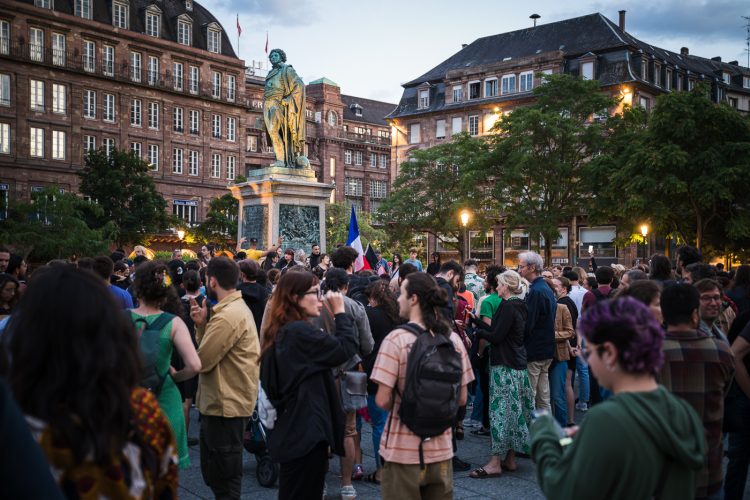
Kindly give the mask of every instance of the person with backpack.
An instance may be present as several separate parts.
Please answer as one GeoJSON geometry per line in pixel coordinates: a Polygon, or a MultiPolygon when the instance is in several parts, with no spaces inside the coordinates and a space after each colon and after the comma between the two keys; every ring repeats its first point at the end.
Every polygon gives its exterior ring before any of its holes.
{"type": "MultiPolygon", "coordinates": [[[[178,301],[176,294],[166,279],[168,271],[167,265],[160,261],[147,261],[137,268],[134,283],[134,290],[139,301],[139,306],[129,311],[139,339],[139,346],[142,360],[141,385],[150,390],[157,398],[160,406],[171,424],[177,444],[180,469],[190,466],[186,427],[180,392],[176,384],[195,377],[201,368],[201,363],[186,324],[179,316],[163,311],[168,301],[178,301]],[[177,372],[171,365],[173,347],[176,348],[185,366],[177,372]]],[[[181,306],[177,303],[178,311],[181,306]]]]}
{"type": "MultiPolygon", "coordinates": [[[[582,314],[596,303],[614,297],[616,290],[611,287],[612,282],[614,279],[614,270],[608,266],[601,266],[596,269],[595,276],[597,287],[587,291],[583,298],[582,307],[582,314]]],[[[601,402],[609,393],[605,390],[601,390],[597,379],[591,372],[589,375],[589,407],[601,402]],[[604,392],[604,397],[601,393],[604,392]]]]}
{"type": "Polygon", "coordinates": [[[410,322],[392,331],[383,341],[373,369],[372,380],[379,385],[375,400],[378,407],[391,412],[381,440],[380,453],[384,463],[381,479],[381,495],[385,499],[453,498],[452,429],[459,407],[467,403],[467,386],[474,378],[468,355],[459,336],[453,332],[441,311],[447,304],[447,297],[434,278],[426,273],[417,272],[411,274],[403,280],[398,301],[400,317],[410,322]]]}

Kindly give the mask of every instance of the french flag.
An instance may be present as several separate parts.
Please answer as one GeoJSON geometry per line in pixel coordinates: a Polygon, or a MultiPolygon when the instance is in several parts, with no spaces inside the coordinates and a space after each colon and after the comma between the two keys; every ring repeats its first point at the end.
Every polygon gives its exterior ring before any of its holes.
{"type": "Polygon", "coordinates": [[[359,232],[358,224],[354,206],[352,205],[351,210],[350,221],[347,242],[347,246],[350,246],[356,250],[358,254],[358,256],[354,264],[354,273],[364,269],[371,269],[370,265],[365,257],[359,232]]]}

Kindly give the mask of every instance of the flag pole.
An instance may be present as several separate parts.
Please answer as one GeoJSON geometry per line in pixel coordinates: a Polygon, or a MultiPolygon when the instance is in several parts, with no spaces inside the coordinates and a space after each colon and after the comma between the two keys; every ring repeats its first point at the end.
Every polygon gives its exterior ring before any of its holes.
{"type": "Polygon", "coordinates": [[[239,23],[238,12],[237,15],[236,21],[237,29],[237,57],[241,59],[240,52],[240,32],[239,23]]]}

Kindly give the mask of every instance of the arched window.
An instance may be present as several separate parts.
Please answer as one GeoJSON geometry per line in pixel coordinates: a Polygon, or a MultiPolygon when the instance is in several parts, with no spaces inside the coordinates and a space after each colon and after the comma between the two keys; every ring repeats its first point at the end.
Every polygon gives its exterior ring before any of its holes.
{"type": "Polygon", "coordinates": [[[335,112],[333,111],[329,111],[328,116],[328,122],[330,126],[334,126],[334,128],[337,124],[337,116],[335,112]]]}

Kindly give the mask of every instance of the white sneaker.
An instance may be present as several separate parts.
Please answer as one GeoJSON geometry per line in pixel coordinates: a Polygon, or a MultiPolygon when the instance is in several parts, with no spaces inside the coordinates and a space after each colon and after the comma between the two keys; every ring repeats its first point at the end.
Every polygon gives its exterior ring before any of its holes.
{"type": "Polygon", "coordinates": [[[358,497],[355,489],[352,485],[348,485],[341,488],[340,493],[341,500],[354,500],[358,497]]]}
{"type": "Polygon", "coordinates": [[[476,421],[470,418],[466,418],[463,422],[464,427],[467,428],[473,428],[482,426],[481,422],[476,421]]]}
{"type": "Polygon", "coordinates": [[[580,411],[584,412],[588,411],[588,407],[587,403],[583,402],[580,402],[576,404],[576,409],[580,411]]]}

